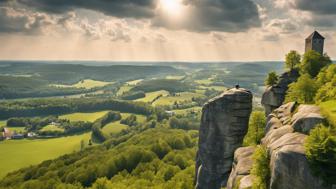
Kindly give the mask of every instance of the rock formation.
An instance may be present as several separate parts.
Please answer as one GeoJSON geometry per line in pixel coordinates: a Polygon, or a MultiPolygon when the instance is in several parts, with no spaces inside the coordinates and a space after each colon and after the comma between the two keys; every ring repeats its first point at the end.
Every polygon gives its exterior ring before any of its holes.
{"type": "Polygon", "coordinates": [[[287,72],[286,72],[281,75],[277,84],[272,86],[269,86],[265,91],[262,97],[261,103],[265,108],[265,112],[266,116],[270,114],[273,110],[281,106],[283,103],[285,99],[286,92],[288,89],[288,85],[294,82],[298,79],[299,75],[298,71],[294,70],[291,71],[287,72]]]}
{"type": "Polygon", "coordinates": [[[218,189],[225,185],[230,174],[235,150],[242,145],[243,138],[247,132],[249,117],[252,110],[252,94],[250,91],[240,88],[235,88],[224,92],[224,93],[206,103],[203,108],[202,113],[201,124],[199,132],[199,150],[197,155],[196,168],[196,189],[218,189]]]}
{"type": "MultiPolygon", "coordinates": [[[[324,189],[329,187],[323,185],[321,179],[314,177],[312,173],[305,155],[304,146],[305,139],[310,130],[316,126],[316,124],[325,122],[324,118],[321,116],[319,107],[312,105],[298,105],[292,102],[281,106],[268,116],[266,128],[266,134],[262,141],[262,145],[266,147],[271,158],[270,163],[271,178],[270,181],[270,189],[289,189],[293,188],[298,189],[324,189]]],[[[239,187],[241,189],[247,188],[252,186],[251,177],[249,174],[251,168],[250,161],[246,161],[251,158],[251,153],[244,153],[248,148],[238,148],[235,153],[235,161],[233,165],[233,170],[230,176],[227,188],[232,189],[237,184],[237,180],[241,179],[239,187]],[[239,170],[237,164],[244,168],[241,174],[234,173],[239,170]]]]}

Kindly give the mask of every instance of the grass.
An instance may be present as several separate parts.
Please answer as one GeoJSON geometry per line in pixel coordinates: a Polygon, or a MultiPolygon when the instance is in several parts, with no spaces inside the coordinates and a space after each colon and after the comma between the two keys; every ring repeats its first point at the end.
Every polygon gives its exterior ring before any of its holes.
{"type": "Polygon", "coordinates": [[[114,121],[116,122],[112,122],[103,127],[102,131],[106,134],[117,133],[121,132],[124,129],[126,129],[130,126],[125,125],[120,123],[120,121],[114,121]]]}
{"type": "Polygon", "coordinates": [[[169,75],[171,76],[166,76],[166,79],[178,80],[182,80],[185,76],[179,76],[169,75]]]}
{"type": "Polygon", "coordinates": [[[203,107],[193,107],[191,108],[184,109],[172,110],[178,115],[186,115],[191,112],[201,112],[202,108],[203,107]]]}
{"type": "Polygon", "coordinates": [[[121,86],[117,93],[117,97],[118,96],[124,95],[122,94],[129,91],[134,87],[127,85],[123,85],[125,86],[121,86]]]}
{"type": "Polygon", "coordinates": [[[0,123],[0,127],[8,125],[7,124],[7,120],[1,120],[0,123]]]}
{"type": "Polygon", "coordinates": [[[67,119],[71,121],[84,121],[93,122],[105,115],[108,111],[99,111],[101,112],[85,113],[76,113],[68,114],[60,116],[58,117],[61,119],[67,119]]]}
{"type": "MultiPolygon", "coordinates": [[[[147,118],[146,117],[146,116],[138,114],[134,114],[132,115],[136,115],[137,119],[137,122],[141,123],[145,122],[147,118]]],[[[121,115],[122,119],[123,119],[131,115],[133,113],[121,113],[121,115]]]]}
{"type": "Polygon", "coordinates": [[[78,83],[71,85],[51,85],[53,86],[63,88],[71,88],[69,87],[81,88],[90,89],[98,87],[103,87],[110,84],[113,84],[113,82],[96,81],[96,80],[87,79],[85,80],[79,81],[78,83]]]}
{"type": "Polygon", "coordinates": [[[196,83],[203,85],[211,85],[212,83],[213,82],[209,79],[204,79],[200,80],[195,80],[196,83]]]}
{"type": "Polygon", "coordinates": [[[320,106],[322,114],[327,118],[329,122],[335,126],[336,126],[336,100],[333,100],[329,101],[323,102],[318,106],[320,106]]]}
{"type": "Polygon", "coordinates": [[[206,89],[219,91],[223,91],[227,89],[226,87],[222,86],[200,86],[201,89],[206,89]]]}
{"type": "Polygon", "coordinates": [[[158,91],[146,93],[146,97],[138,99],[135,101],[149,102],[153,102],[153,100],[157,98],[159,96],[168,96],[169,94],[169,92],[164,90],[159,90],[161,91],[158,91]]]}
{"type": "Polygon", "coordinates": [[[90,138],[90,133],[85,134],[73,136],[57,138],[53,139],[41,139],[31,140],[27,139],[21,140],[7,140],[0,143],[0,148],[1,154],[0,159],[1,165],[0,174],[0,178],[4,176],[8,173],[15,170],[32,165],[37,164],[45,160],[52,159],[65,154],[80,150],[80,143],[83,139],[87,145],[90,138]]]}
{"type": "Polygon", "coordinates": [[[181,93],[177,93],[176,96],[168,96],[159,98],[158,100],[153,103],[154,106],[167,105],[173,105],[176,101],[177,103],[186,102],[191,102],[193,97],[204,97],[204,95],[196,93],[187,92],[183,92],[181,93]]]}
{"type": "MultiPolygon", "coordinates": [[[[102,130],[104,134],[118,133],[122,131],[124,129],[126,129],[130,126],[122,124],[121,124],[119,119],[119,121],[115,121],[108,124],[104,126],[102,130]]],[[[146,116],[141,115],[137,114],[133,114],[137,116],[137,122],[142,123],[146,121],[146,116]]],[[[132,114],[130,113],[121,113],[121,115],[122,119],[126,118],[132,114]]]]}
{"type": "Polygon", "coordinates": [[[129,85],[136,85],[143,81],[143,79],[137,79],[139,80],[136,80],[125,82],[129,85]]]}
{"type": "Polygon", "coordinates": [[[63,133],[64,129],[54,125],[48,125],[39,130],[42,131],[62,131],[63,133]]]}
{"type": "Polygon", "coordinates": [[[20,133],[22,133],[26,131],[25,128],[26,127],[7,127],[10,131],[15,132],[13,131],[20,133]]]}

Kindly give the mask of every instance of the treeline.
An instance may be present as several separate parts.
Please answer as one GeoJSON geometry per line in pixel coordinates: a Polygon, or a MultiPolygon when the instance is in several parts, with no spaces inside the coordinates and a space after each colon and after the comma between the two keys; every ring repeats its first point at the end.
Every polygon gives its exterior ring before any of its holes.
{"type": "Polygon", "coordinates": [[[100,66],[91,66],[81,65],[77,63],[75,64],[67,64],[61,63],[53,64],[43,63],[21,62],[16,63],[10,62],[2,62],[7,63],[5,67],[1,67],[0,74],[15,74],[38,75],[40,78],[53,84],[72,84],[77,82],[86,78],[90,78],[94,80],[105,81],[112,81],[129,80],[141,78],[152,77],[157,75],[161,76],[167,74],[183,74],[182,71],[169,66],[155,65],[148,66],[136,65],[122,65],[100,66]]]}
{"type": "MultiPolygon", "coordinates": [[[[94,98],[78,99],[37,99],[21,101],[8,101],[0,102],[0,119],[7,119],[11,117],[28,117],[35,116],[58,115],[65,114],[75,112],[89,112],[105,110],[111,110],[123,112],[127,112],[136,114],[151,115],[152,113],[156,114],[156,110],[152,107],[145,103],[139,102],[133,102],[111,99],[98,99],[94,98]]],[[[158,114],[158,117],[165,115],[163,114],[158,114]]]]}
{"type": "Polygon", "coordinates": [[[190,189],[194,188],[193,184],[194,174],[194,159],[196,150],[197,138],[197,133],[159,128],[151,129],[135,135],[125,135],[112,139],[115,145],[101,145],[88,148],[82,151],[60,157],[56,159],[45,161],[38,165],[25,168],[9,174],[0,181],[0,187],[8,188],[43,189],[47,188],[72,189],[80,189],[87,187],[92,189],[105,188],[150,188],[154,187],[159,188],[181,188],[190,189]]]}
{"type": "Polygon", "coordinates": [[[184,92],[193,89],[193,88],[190,84],[176,80],[164,79],[154,79],[156,80],[152,80],[144,81],[139,84],[130,90],[134,91],[138,91],[151,92],[155,91],[164,90],[168,91],[172,93],[180,92],[184,92]]]}
{"type": "Polygon", "coordinates": [[[70,88],[60,88],[49,86],[48,81],[43,80],[39,77],[30,77],[4,76],[0,76],[0,99],[13,99],[17,98],[36,97],[58,96],[67,95],[72,95],[82,93],[92,92],[93,90],[86,89],[70,88]]]}

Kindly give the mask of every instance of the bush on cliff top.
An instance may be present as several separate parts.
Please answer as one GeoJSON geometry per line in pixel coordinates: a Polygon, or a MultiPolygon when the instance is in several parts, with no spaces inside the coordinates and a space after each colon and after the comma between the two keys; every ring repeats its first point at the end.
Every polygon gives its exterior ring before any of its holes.
{"type": "Polygon", "coordinates": [[[336,130],[333,126],[328,127],[322,124],[313,129],[310,133],[305,142],[306,155],[314,175],[319,176],[328,184],[335,184],[336,182],[336,130]]]}

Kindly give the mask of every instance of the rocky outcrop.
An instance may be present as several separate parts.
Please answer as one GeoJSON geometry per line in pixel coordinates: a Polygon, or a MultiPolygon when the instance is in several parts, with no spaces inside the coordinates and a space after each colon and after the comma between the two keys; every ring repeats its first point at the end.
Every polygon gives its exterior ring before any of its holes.
{"type": "Polygon", "coordinates": [[[241,88],[237,89],[235,88],[226,91],[222,94],[206,103],[203,108],[202,113],[201,124],[199,132],[199,147],[196,164],[196,189],[218,189],[225,185],[230,174],[235,150],[242,145],[243,138],[247,132],[249,117],[252,110],[252,93],[249,91],[241,88]]]}
{"type": "Polygon", "coordinates": [[[252,186],[252,179],[250,173],[253,163],[252,156],[255,150],[255,147],[249,146],[251,147],[242,147],[237,149],[234,154],[234,161],[232,167],[231,173],[229,179],[227,183],[227,189],[232,189],[235,185],[239,184],[239,189],[241,189],[248,188],[252,186]]]}
{"type": "Polygon", "coordinates": [[[294,70],[288,72],[286,72],[281,75],[277,84],[272,86],[267,87],[264,93],[263,94],[261,102],[262,104],[265,108],[265,112],[266,116],[270,114],[273,110],[281,106],[283,103],[285,99],[286,92],[288,89],[288,85],[294,82],[298,79],[299,75],[298,71],[294,70]]]}
{"type": "MultiPolygon", "coordinates": [[[[265,136],[262,140],[262,145],[266,147],[270,157],[270,168],[271,174],[270,185],[269,189],[330,189],[330,187],[324,186],[322,180],[312,175],[312,172],[308,164],[304,149],[304,142],[310,130],[316,126],[316,125],[325,121],[320,112],[319,107],[312,105],[299,105],[293,102],[282,105],[268,116],[265,131],[265,136]]],[[[229,189],[233,188],[237,184],[237,180],[240,180],[239,184],[239,188],[247,188],[251,185],[253,178],[247,174],[251,171],[245,168],[243,176],[240,174],[235,174],[238,165],[247,163],[246,158],[250,158],[251,154],[241,158],[242,154],[248,154],[243,152],[252,147],[247,148],[239,148],[235,153],[235,159],[227,187],[229,189]]],[[[244,167],[251,169],[252,165],[244,165],[244,167]]]]}

